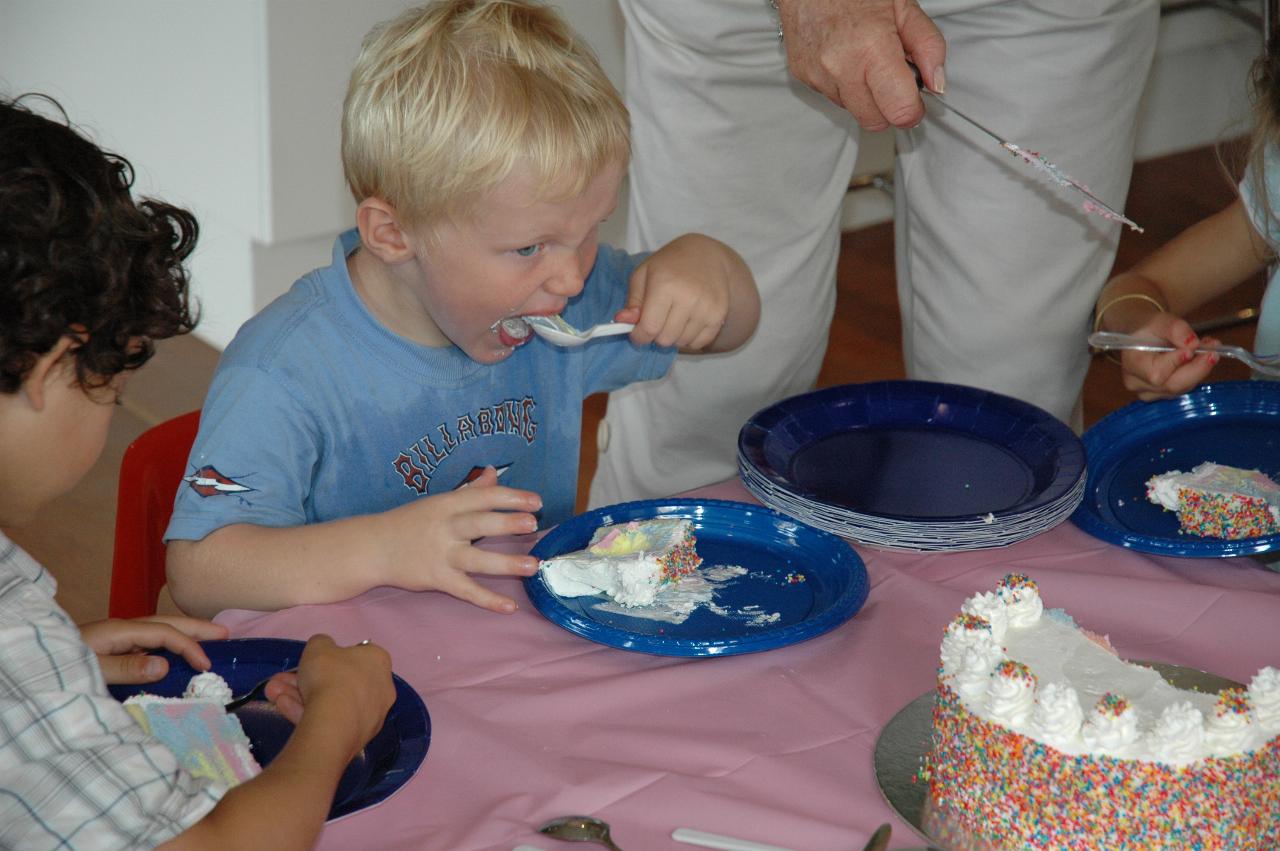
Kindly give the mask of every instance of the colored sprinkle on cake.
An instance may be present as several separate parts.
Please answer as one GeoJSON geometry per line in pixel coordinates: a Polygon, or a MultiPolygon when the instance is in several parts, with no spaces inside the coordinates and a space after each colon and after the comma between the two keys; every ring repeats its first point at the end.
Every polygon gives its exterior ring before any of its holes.
{"type": "Polygon", "coordinates": [[[998,676],[1012,680],[1021,680],[1033,688],[1038,680],[1028,666],[1023,663],[1009,659],[1006,659],[996,666],[994,673],[998,676]]]}
{"type": "Polygon", "coordinates": [[[1115,717],[1117,718],[1121,716],[1129,709],[1130,705],[1129,701],[1125,698],[1108,691],[1099,700],[1096,705],[1096,710],[1099,715],[1115,717]]]}
{"type": "Polygon", "coordinates": [[[997,588],[1006,589],[1013,591],[1029,590],[1038,592],[1038,584],[1025,574],[1017,573],[1011,573],[1002,578],[997,585],[997,588]]]}
{"type": "Polygon", "coordinates": [[[1220,694],[1215,709],[1215,714],[1220,717],[1224,717],[1232,715],[1243,716],[1248,716],[1251,708],[1249,699],[1245,690],[1241,688],[1224,689],[1220,694]]]}
{"type": "Polygon", "coordinates": [[[984,630],[988,632],[992,631],[991,623],[985,618],[978,615],[967,613],[962,613],[954,618],[951,623],[961,629],[968,631],[973,631],[984,630]]]}

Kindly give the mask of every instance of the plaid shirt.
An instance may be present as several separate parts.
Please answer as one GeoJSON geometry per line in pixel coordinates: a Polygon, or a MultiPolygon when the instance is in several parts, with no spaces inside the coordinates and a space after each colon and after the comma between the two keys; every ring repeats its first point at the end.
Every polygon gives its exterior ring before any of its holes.
{"type": "Polygon", "coordinates": [[[68,849],[149,848],[175,837],[210,811],[225,790],[181,772],[171,751],[145,733],[108,693],[95,653],[82,641],[78,629],[54,600],[56,585],[50,573],[0,533],[0,849],[68,849]]]}

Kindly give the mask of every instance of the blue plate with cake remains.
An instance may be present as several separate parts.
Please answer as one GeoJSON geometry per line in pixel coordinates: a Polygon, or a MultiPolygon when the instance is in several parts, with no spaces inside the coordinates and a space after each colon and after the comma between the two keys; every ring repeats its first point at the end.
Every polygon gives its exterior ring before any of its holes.
{"type": "Polygon", "coordinates": [[[868,596],[869,582],[863,562],[845,541],[765,507],[725,500],[680,501],[650,500],[606,506],[575,517],[550,530],[530,551],[542,560],[585,548],[595,530],[601,526],[655,518],[684,518],[693,523],[697,554],[703,559],[695,578],[685,578],[663,589],[653,605],[627,608],[602,595],[562,598],[550,590],[540,573],[524,580],[526,592],[536,609],[554,623],[575,634],[614,648],[667,656],[696,657],[736,655],[779,648],[818,636],[844,623],[860,609],[868,596]]]}
{"type": "Polygon", "coordinates": [[[1237,540],[1202,538],[1181,533],[1176,514],[1147,501],[1145,484],[1152,476],[1175,470],[1187,471],[1205,461],[1241,468],[1256,469],[1280,481],[1280,382],[1255,380],[1206,384],[1181,397],[1151,402],[1135,402],[1103,418],[1083,435],[1089,469],[1083,501],[1071,518],[1081,529],[1105,541],[1149,553],[1190,557],[1227,557],[1260,554],[1280,549],[1280,534],[1237,540]]]}
{"type": "MultiPolygon", "coordinates": [[[[402,787],[417,771],[425,757],[430,742],[431,724],[424,701],[402,678],[393,675],[396,697],[382,728],[348,766],[340,780],[328,817],[331,821],[381,802],[402,787]]],[[[235,695],[243,693],[271,674],[296,667],[306,643],[302,641],[270,638],[243,638],[200,642],[212,664],[211,670],[225,679],[235,695]]],[[[281,751],[295,727],[266,700],[254,700],[235,710],[259,764],[265,766],[281,751]]],[[[151,654],[166,657],[170,666],[167,676],[154,684],[109,687],[112,696],[121,701],[141,692],[167,697],[180,697],[195,671],[183,658],[159,649],[151,654]]]]}

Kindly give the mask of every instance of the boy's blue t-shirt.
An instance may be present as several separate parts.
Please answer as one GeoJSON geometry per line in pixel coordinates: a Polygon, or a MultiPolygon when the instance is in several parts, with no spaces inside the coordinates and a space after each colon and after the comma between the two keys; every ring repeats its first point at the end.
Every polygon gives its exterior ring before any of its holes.
{"type": "MultiPolygon", "coordinates": [[[[576,348],[558,348],[536,338],[497,364],[477,364],[456,347],[430,348],[399,337],[378,322],[359,299],[348,273],[345,259],[359,244],[354,229],[336,239],[332,264],[305,275],[286,293],[245,324],[222,355],[203,409],[199,431],[165,539],[197,540],[226,525],[295,526],[384,511],[422,497],[454,490],[488,465],[499,469],[499,484],[538,492],[543,499],[540,527],[557,524],[572,515],[577,488],[582,402],[588,395],[666,374],[676,350],[632,345],[625,336],[604,338],[576,348]]],[[[624,305],[630,274],[643,258],[603,245],[582,292],[562,312],[578,328],[609,320],[624,305]]]]}

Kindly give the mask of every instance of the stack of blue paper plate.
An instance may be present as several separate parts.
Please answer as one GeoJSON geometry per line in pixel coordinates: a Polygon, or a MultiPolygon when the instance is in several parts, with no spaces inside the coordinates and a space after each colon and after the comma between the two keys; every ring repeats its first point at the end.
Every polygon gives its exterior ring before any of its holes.
{"type": "Polygon", "coordinates": [[[739,470],[746,487],[763,503],[811,525],[861,543],[884,548],[930,551],[974,550],[1002,546],[1034,536],[1064,521],[1080,503],[1085,487],[1085,454],[1081,441],[1067,425],[1040,408],[1000,394],[962,385],[914,381],[886,381],[831,387],[787,399],[756,413],[739,431],[739,470]]]}

